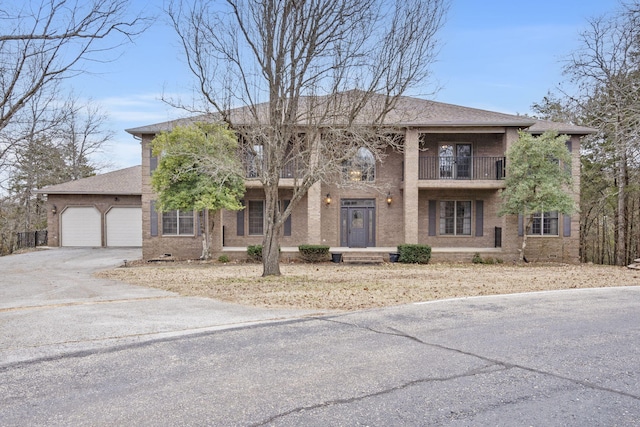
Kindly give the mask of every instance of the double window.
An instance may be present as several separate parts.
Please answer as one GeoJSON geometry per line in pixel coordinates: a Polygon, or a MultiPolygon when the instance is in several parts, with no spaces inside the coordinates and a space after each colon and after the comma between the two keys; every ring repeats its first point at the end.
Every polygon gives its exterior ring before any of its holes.
{"type": "Polygon", "coordinates": [[[471,201],[440,201],[440,235],[471,235],[471,201]]]}
{"type": "Polygon", "coordinates": [[[559,236],[559,216],[557,211],[551,211],[553,212],[537,213],[532,216],[532,221],[530,230],[529,235],[543,236],[547,235],[550,236],[559,236]]]}
{"type": "Polygon", "coordinates": [[[185,211],[174,210],[162,213],[162,235],[194,235],[194,215],[193,211],[185,211]]]}

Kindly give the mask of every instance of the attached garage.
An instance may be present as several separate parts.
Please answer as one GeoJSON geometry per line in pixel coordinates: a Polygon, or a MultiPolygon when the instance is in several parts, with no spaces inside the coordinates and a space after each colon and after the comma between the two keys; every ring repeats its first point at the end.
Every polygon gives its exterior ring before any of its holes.
{"type": "Polygon", "coordinates": [[[106,213],[106,245],[112,247],[138,247],[142,246],[142,212],[141,208],[131,207],[113,207],[106,213]]]}
{"type": "Polygon", "coordinates": [[[46,194],[47,204],[48,242],[49,246],[83,247],[142,247],[142,216],[141,189],[142,173],[140,165],[43,188],[37,193],[46,194]]]}
{"type": "Polygon", "coordinates": [[[61,233],[61,246],[72,247],[98,247],[102,246],[101,213],[94,207],[68,207],[62,212],[60,221],[61,233]]]}

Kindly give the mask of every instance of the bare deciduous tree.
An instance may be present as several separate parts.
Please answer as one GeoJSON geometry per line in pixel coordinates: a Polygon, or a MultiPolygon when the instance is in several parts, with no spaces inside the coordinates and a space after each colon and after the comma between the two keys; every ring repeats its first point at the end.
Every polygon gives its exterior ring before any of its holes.
{"type": "Polygon", "coordinates": [[[401,148],[391,129],[385,126],[396,104],[407,91],[425,87],[437,50],[437,32],[441,28],[448,5],[447,0],[399,0],[394,2],[362,0],[228,0],[224,2],[202,1],[189,2],[177,0],[169,5],[168,12],[183,46],[188,65],[196,78],[199,90],[217,118],[227,122],[238,134],[265,192],[265,228],[263,240],[263,275],[279,275],[279,239],[285,220],[311,187],[322,181],[335,182],[345,162],[353,158],[360,147],[366,147],[380,160],[390,145],[401,148]],[[281,212],[278,201],[279,180],[286,174],[294,179],[293,195],[287,208],[281,212]]]}
{"type": "Polygon", "coordinates": [[[7,181],[2,186],[6,194],[3,201],[6,218],[0,224],[0,235],[5,236],[0,253],[13,251],[11,236],[23,231],[32,231],[46,227],[47,218],[43,196],[34,191],[45,186],[83,178],[94,174],[101,167],[90,156],[102,150],[111,137],[111,132],[104,128],[105,115],[96,104],[88,103],[84,104],[71,95],[61,106],[57,101],[57,95],[39,91],[19,113],[20,120],[19,127],[16,123],[4,129],[5,135],[10,129],[19,141],[13,153],[7,181]]]}
{"type": "MultiPolygon", "coordinates": [[[[129,0],[29,0],[16,2],[3,2],[0,6],[0,131],[6,128],[29,102],[41,92],[53,90],[59,82],[85,72],[86,61],[103,62],[113,59],[107,53],[122,45],[146,28],[148,20],[140,16],[130,16],[129,0]]],[[[8,163],[7,157],[15,146],[16,141],[2,139],[0,143],[0,165],[8,163]]]]}
{"type": "Polygon", "coordinates": [[[632,224],[629,220],[629,199],[630,167],[638,162],[640,151],[640,71],[640,11],[639,2],[625,4],[617,13],[592,19],[589,23],[589,28],[581,34],[581,48],[572,56],[564,70],[580,88],[579,101],[583,110],[583,116],[590,119],[588,124],[600,130],[598,138],[605,143],[611,144],[617,202],[615,213],[615,264],[620,265],[626,264],[630,256],[629,231],[632,224]]]}
{"type": "Polygon", "coordinates": [[[91,156],[102,152],[113,137],[113,131],[106,129],[107,114],[99,106],[90,100],[81,104],[75,96],[71,95],[60,110],[60,116],[57,121],[58,123],[52,136],[65,164],[65,171],[67,175],[67,180],[75,180],[83,178],[108,165],[101,164],[91,156]]]}

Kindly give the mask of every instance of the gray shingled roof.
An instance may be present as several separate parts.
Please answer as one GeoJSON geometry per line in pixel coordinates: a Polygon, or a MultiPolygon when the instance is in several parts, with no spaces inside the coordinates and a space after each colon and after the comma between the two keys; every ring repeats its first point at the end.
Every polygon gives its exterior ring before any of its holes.
{"type": "Polygon", "coordinates": [[[93,194],[116,195],[141,195],[142,191],[142,184],[141,165],[131,167],[77,180],[55,185],[47,186],[37,191],[38,193],[49,194],[93,194]]]}
{"type": "MultiPolygon", "coordinates": [[[[583,135],[594,133],[594,129],[576,125],[538,120],[527,116],[514,115],[455,105],[417,98],[404,96],[399,98],[395,107],[386,117],[386,124],[402,127],[512,127],[526,129],[533,134],[539,134],[552,129],[565,134],[583,135]]],[[[154,134],[164,131],[169,131],[177,125],[184,125],[198,121],[216,121],[217,115],[209,114],[143,126],[125,130],[133,135],[154,134]]],[[[313,98],[302,98],[301,102],[314,102],[319,106],[326,103],[349,105],[349,96],[358,96],[362,93],[355,91],[349,91],[332,96],[313,98]]],[[[370,99],[368,105],[360,112],[361,124],[367,124],[366,118],[376,114],[379,110],[378,106],[386,100],[383,96],[377,95],[370,99]]],[[[238,125],[254,123],[248,107],[243,107],[230,110],[231,120],[238,125]]],[[[256,115],[266,122],[267,104],[263,103],[255,107],[256,115]]],[[[339,124],[344,116],[337,112],[331,122],[339,124]]],[[[304,123],[303,117],[300,122],[304,123]]]]}
{"type": "MultiPolygon", "coordinates": [[[[386,123],[402,127],[410,126],[415,127],[427,126],[432,127],[446,126],[450,127],[495,126],[504,126],[525,128],[534,124],[536,120],[525,116],[513,115],[466,107],[410,97],[399,97],[396,108],[387,115],[386,123]]],[[[194,122],[215,120],[216,115],[201,115],[192,117],[127,129],[125,130],[133,135],[154,134],[164,131],[169,131],[177,125],[184,125],[194,122]]],[[[232,119],[240,125],[245,119],[250,125],[251,121],[248,117],[248,109],[244,107],[231,110],[232,119]]],[[[267,104],[259,104],[256,108],[260,115],[265,115],[267,104]]],[[[371,101],[372,106],[383,99],[380,95],[371,101]]],[[[343,95],[348,98],[349,93],[343,95]]],[[[366,115],[366,108],[362,114],[366,115]]]]}
{"type": "Polygon", "coordinates": [[[556,130],[559,134],[574,135],[584,135],[596,133],[596,129],[588,127],[580,126],[567,123],[553,122],[551,121],[537,120],[532,126],[527,129],[527,131],[533,134],[541,134],[549,130],[556,130]]]}

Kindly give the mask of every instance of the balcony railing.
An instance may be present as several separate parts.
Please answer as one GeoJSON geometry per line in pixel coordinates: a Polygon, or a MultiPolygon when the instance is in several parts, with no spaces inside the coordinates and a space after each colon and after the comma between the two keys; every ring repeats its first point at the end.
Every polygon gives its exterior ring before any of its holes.
{"type": "Polygon", "coordinates": [[[419,180],[502,180],[505,176],[505,157],[419,157],[419,180]]]}
{"type": "MultiPolygon", "coordinates": [[[[293,161],[288,161],[280,172],[280,178],[294,178],[297,172],[299,172],[296,161],[292,160],[293,161]]],[[[244,162],[245,172],[245,178],[259,178],[262,171],[260,167],[253,162],[244,162]]]]}

